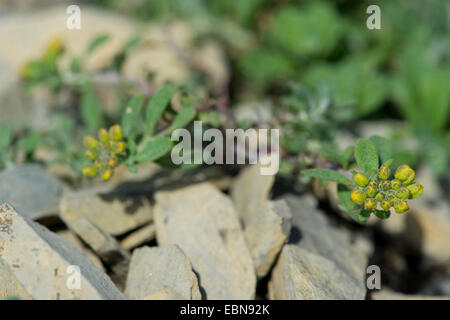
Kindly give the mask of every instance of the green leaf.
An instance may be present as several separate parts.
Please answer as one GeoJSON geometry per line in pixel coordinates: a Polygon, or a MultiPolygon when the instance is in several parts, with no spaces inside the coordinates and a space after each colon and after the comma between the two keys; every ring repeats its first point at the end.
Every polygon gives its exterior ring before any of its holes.
{"type": "Polygon", "coordinates": [[[9,127],[5,125],[1,125],[0,128],[0,150],[3,149],[7,149],[10,145],[12,138],[12,131],[9,127]]]}
{"type": "Polygon", "coordinates": [[[169,138],[165,137],[157,137],[145,143],[142,148],[138,149],[135,159],[137,163],[141,163],[148,162],[156,160],[160,158],[170,151],[172,147],[172,142],[169,138]]]}
{"type": "Polygon", "coordinates": [[[196,109],[193,107],[185,107],[176,115],[171,125],[170,126],[169,131],[170,133],[175,130],[184,127],[192,121],[196,115],[196,109]]]}
{"type": "Polygon", "coordinates": [[[92,132],[98,129],[102,126],[103,120],[102,113],[99,102],[96,95],[94,91],[91,87],[87,87],[89,88],[84,88],[82,95],[80,109],[81,107],[81,117],[87,131],[92,132]]]}
{"type": "Polygon", "coordinates": [[[110,37],[108,34],[102,34],[95,37],[88,46],[86,53],[88,54],[92,54],[95,50],[108,41],[110,37]]]}
{"type": "Polygon", "coordinates": [[[144,100],[144,95],[139,95],[132,98],[129,102],[125,109],[124,113],[122,117],[122,129],[125,136],[131,138],[137,133],[140,117],[140,113],[144,100]]]}
{"type": "Polygon", "coordinates": [[[367,139],[361,139],[363,138],[357,140],[355,148],[355,158],[358,165],[362,170],[366,174],[369,176],[378,170],[379,166],[378,154],[376,146],[371,140],[367,139]]]}
{"type": "Polygon", "coordinates": [[[166,85],[160,89],[154,94],[149,103],[147,107],[146,116],[146,131],[149,136],[152,136],[155,132],[156,126],[159,120],[162,116],[168,105],[173,95],[177,89],[174,85],[166,85]]]}
{"type": "Polygon", "coordinates": [[[384,163],[391,159],[392,155],[392,146],[391,142],[387,139],[383,137],[379,136],[373,136],[369,138],[375,145],[378,151],[381,162],[382,163],[384,163]]]}
{"type": "Polygon", "coordinates": [[[343,175],[335,171],[326,169],[321,169],[315,168],[317,169],[306,169],[301,171],[303,175],[309,176],[326,180],[334,181],[339,183],[346,184],[348,185],[352,183],[352,181],[343,175]]]}
{"type": "Polygon", "coordinates": [[[390,217],[390,211],[376,210],[375,209],[374,213],[378,218],[382,219],[386,219],[390,217]]]}
{"type": "Polygon", "coordinates": [[[21,139],[18,143],[19,148],[23,149],[26,153],[33,153],[34,151],[40,143],[41,141],[41,137],[39,133],[34,132],[21,139]]]}

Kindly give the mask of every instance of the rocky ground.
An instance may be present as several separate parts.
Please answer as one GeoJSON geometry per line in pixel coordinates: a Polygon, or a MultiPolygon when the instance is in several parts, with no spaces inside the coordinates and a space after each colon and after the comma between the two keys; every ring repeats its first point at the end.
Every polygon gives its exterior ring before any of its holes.
{"type": "MultiPolygon", "coordinates": [[[[424,168],[417,179],[426,187],[423,197],[415,202],[410,212],[383,221],[371,220],[364,226],[352,222],[339,211],[334,185],[315,185],[313,192],[284,178],[260,175],[258,166],[241,167],[239,172],[220,167],[207,167],[189,171],[165,171],[153,165],[143,165],[135,176],[121,168],[108,183],[71,184],[71,173],[65,167],[27,164],[0,172],[0,300],[18,296],[22,299],[424,299],[445,299],[450,297],[450,208],[448,196],[424,168]],[[368,265],[378,265],[381,270],[381,290],[368,290],[366,284],[368,265]],[[71,282],[78,269],[80,276],[79,286],[71,282]]],[[[47,42],[55,35],[64,37],[70,54],[79,54],[96,33],[107,31],[114,35],[113,40],[96,52],[89,62],[90,69],[100,69],[137,27],[124,17],[89,9],[83,10],[83,32],[73,36],[65,26],[65,8],[57,8],[0,16],[0,116],[13,127],[28,126],[37,130],[47,125],[50,105],[44,91],[25,95],[19,84],[18,71],[23,62],[39,55],[47,42]]],[[[183,78],[190,71],[167,44],[159,25],[149,25],[147,35],[153,49],[138,51],[123,68],[126,76],[135,77],[143,64],[157,75],[156,83],[183,78]]],[[[220,48],[208,43],[196,48],[188,48],[189,33],[179,24],[172,27],[178,43],[215,75],[214,83],[219,88],[230,78],[220,48]]],[[[39,150],[38,157],[44,162],[52,156],[45,150],[39,150]]],[[[105,97],[116,98],[107,87],[105,97]]]]}
{"type": "Polygon", "coordinates": [[[0,284],[0,298],[18,296],[24,299],[367,299],[398,299],[445,298],[450,295],[448,282],[450,219],[421,206],[406,215],[394,217],[381,223],[373,222],[366,226],[358,226],[342,218],[327,207],[327,201],[318,202],[314,195],[306,192],[286,192],[274,197],[279,181],[272,176],[261,176],[257,165],[244,168],[234,177],[214,167],[192,171],[166,171],[149,164],[142,170],[149,174],[139,180],[130,180],[128,174],[118,175],[112,182],[74,190],[38,165],[28,165],[0,172],[0,284]],[[371,294],[366,287],[367,267],[370,263],[379,265],[382,271],[382,290],[371,294]],[[79,290],[67,284],[71,275],[70,266],[78,266],[81,276],[79,290]],[[406,293],[408,289],[398,281],[421,281],[419,295],[406,293]],[[410,267],[432,271],[432,279],[412,274],[410,267]],[[388,286],[407,290],[402,293],[392,291],[388,286]],[[414,254],[422,260],[411,265],[414,254]],[[422,237],[420,243],[416,237],[419,229],[422,237]]]}

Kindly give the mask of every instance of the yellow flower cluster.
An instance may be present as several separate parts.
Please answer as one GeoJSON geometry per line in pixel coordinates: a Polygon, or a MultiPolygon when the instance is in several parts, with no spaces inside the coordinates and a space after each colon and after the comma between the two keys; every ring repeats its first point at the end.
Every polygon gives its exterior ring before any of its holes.
{"type": "Polygon", "coordinates": [[[406,212],[409,208],[406,200],[417,198],[422,194],[424,187],[420,184],[414,182],[416,172],[407,165],[403,165],[397,168],[394,174],[394,179],[390,180],[391,172],[388,166],[382,165],[379,170],[376,178],[369,180],[364,174],[360,173],[355,174],[354,181],[357,186],[351,194],[350,198],[353,203],[363,206],[365,210],[375,210],[379,206],[382,210],[387,211],[392,207],[398,213],[406,212]]]}
{"type": "Polygon", "coordinates": [[[86,136],[84,139],[84,145],[86,149],[85,154],[89,159],[93,161],[93,165],[84,167],[82,171],[83,175],[89,177],[93,177],[100,174],[103,180],[107,181],[111,178],[114,172],[114,168],[118,166],[120,156],[124,155],[126,147],[123,137],[122,130],[119,125],[114,125],[109,129],[109,133],[106,129],[100,129],[98,133],[98,139],[91,136],[86,136]]]}

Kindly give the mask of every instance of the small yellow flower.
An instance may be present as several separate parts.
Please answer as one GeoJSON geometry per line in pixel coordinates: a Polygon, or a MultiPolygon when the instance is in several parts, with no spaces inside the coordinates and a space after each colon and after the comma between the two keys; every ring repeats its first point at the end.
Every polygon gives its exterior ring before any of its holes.
{"type": "Polygon", "coordinates": [[[384,199],[384,195],[381,193],[377,193],[375,197],[376,200],[380,202],[384,199]]]}
{"type": "Polygon", "coordinates": [[[95,168],[91,166],[87,166],[82,169],[82,174],[85,176],[92,177],[96,175],[97,173],[96,168],[95,168]]]}
{"type": "Polygon", "coordinates": [[[104,143],[108,142],[109,140],[109,136],[107,131],[105,131],[107,130],[103,128],[98,131],[99,140],[104,143]]]}
{"type": "Polygon", "coordinates": [[[378,173],[378,175],[379,179],[383,180],[387,180],[389,177],[391,173],[391,172],[390,168],[385,165],[382,165],[379,170],[378,173]]]}
{"type": "Polygon", "coordinates": [[[396,179],[395,179],[393,180],[392,180],[390,184],[391,184],[391,188],[394,190],[398,190],[400,188],[401,184],[400,180],[396,179]]]}
{"type": "Polygon", "coordinates": [[[109,167],[114,168],[116,165],[117,167],[117,159],[113,158],[111,158],[108,162],[109,167]]]}
{"type": "Polygon", "coordinates": [[[59,37],[54,37],[48,44],[46,50],[46,52],[53,54],[56,54],[62,52],[64,49],[64,45],[62,39],[59,37]]]}
{"type": "Polygon", "coordinates": [[[418,197],[423,193],[423,189],[424,189],[423,185],[416,183],[413,184],[408,186],[407,189],[409,190],[410,194],[410,198],[414,199],[418,197]]]}
{"type": "Polygon", "coordinates": [[[98,145],[98,141],[94,138],[90,136],[86,136],[85,138],[84,136],[84,146],[89,149],[96,149],[98,145]]]}
{"type": "Polygon", "coordinates": [[[402,213],[406,212],[409,208],[407,202],[403,200],[399,200],[395,203],[394,208],[397,213],[402,213]]]}
{"type": "Polygon", "coordinates": [[[376,205],[376,203],[374,199],[366,199],[364,203],[364,209],[367,210],[371,210],[375,209],[376,205]]]}
{"type": "Polygon", "coordinates": [[[397,190],[396,195],[399,199],[406,199],[410,196],[410,192],[406,187],[402,187],[397,190]]]}
{"type": "Polygon", "coordinates": [[[352,202],[357,204],[362,205],[364,202],[366,198],[366,196],[364,192],[360,190],[356,189],[352,191],[350,198],[352,202]]]}
{"type": "Polygon", "coordinates": [[[391,186],[389,181],[383,181],[378,184],[378,189],[381,190],[385,191],[390,190],[391,186]]]}
{"type": "Polygon", "coordinates": [[[102,174],[102,179],[105,181],[109,180],[112,176],[112,170],[108,169],[102,174]]]}
{"type": "Polygon", "coordinates": [[[120,126],[117,124],[115,125],[113,125],[109,130],[109,132],[111,139],[118,141],[122,140],[123,136],[122,130],[120,126]]]}
{"type": "Polygon", "coordinates": [[[95,160],[97,157],[98,156],[97,153],[91,150],[86,150],[85,153],[86,157],[92,160],[95,160]]]}
{"type": "Polygon", "coordinates": [[[407,165],[403,165],[399,167],[398,167],[395,173],[395,178],[399,180],[405,184],[405,185],[409,185],[410,184],[414,181],[415,175],[415,173],[413,169],[412,169],[407,165]]]}
{"type": "Polygon", "coordinates": [[[369,181],[367,177],[363,174],[362,173],[358,173],[354,175],[354,180],[357,185],[361,187],[366,187],[368,185],[369,181]]]}
{"type": "Polygon", "coordinates": [[[377,192],[377,190],[371,186],[367,186],[365,189],[365,194],[370,198],[372,198],[376,196],[377,192]]]}

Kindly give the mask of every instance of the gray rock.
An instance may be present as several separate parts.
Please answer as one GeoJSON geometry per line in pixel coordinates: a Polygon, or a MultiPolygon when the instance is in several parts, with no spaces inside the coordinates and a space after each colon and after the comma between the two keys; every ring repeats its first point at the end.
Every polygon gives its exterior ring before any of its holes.
{"type": "Polygon", "coordinates": [[[317,203],[315,198],[309,195],[300,197],[289,195],[285,199],[292,212],[292,227],[289,245],[285,246],[272,273],[272,277],[269,286],[269,298],[274,299],[364,299],[366,294],[365,278],[368,256],[372,248],[369,242],[361,237],[355,237],[351,234],[331,225],[324,214],[317,209],[317,203]]]}
{"type": "Polygon", "coordinates": [[[291,213],[289,208],[283,199],[278,201],[268,201],[264,204],[255,210],[252,210],[251,214],[247,214],[243,216],[244,228],[244,235],[253,259],[257,276],[261,278],[265,276],[269,271],[273,264],[282,247],[287,241],[289,237],[291,226],[291,213]]]}
{"type": "Polygon", "coordinates": [[[149,201],[144,197],[128,197],[111,194],[98,194],[88,191],[83,191],[79,192],[66,192],[61,200],[60,215],[65,216],[74,215],[85,218],[98,227],[110,234],[115,236],[123,234],[147,223],[152,220],[152,211],[149,201]]]}
{"type": "Polygon", "coordinates": [[[19,298],[23,300],[28,300],[32,298],[27,291],[23,287],[20,282],[16,279],[13,272],[5,261],[0,257],[0,300],[4,300],[13,297],[19,298]]]}
{"type": "Polygon", "coordinates": [[[70,214],[65,215],[60,215],[65,224],[74,232],[99,256],[103,262],[111,268],[114,273],[114,279],[117,285],[121,287],[125,284],[127,271],[130,258],[129,253],[121,247],[117,240],[90,222],[88,219],[70,214]]]}
{"type": "Polygon", "coordinates": [[[366,269],[369,256],[372,250],[372,246],[365,238],[353,235],[344,229],[340,229],[330,224],[327,218],[317,207],[317,201],[312,195],[307,195],[300,197],[289,195],[284,198],[292,211],[292,228],[289,242],[297,245],[311,252],[322,256],[334,262],[342,270],[361,282],[361,287],[365,288],[364,282],[366,275],[366,269]]]}
{"type": "Polygon", "coordinates": [[[156,202],[154,219],[157,230],[157,240],[159,245],[177,244],[188,257],[199,279],[199,284],[204,298],[211,299],[254,299],[256,280],[253,263],[241,229],[237,214],[231,200],[210,184],[203,183],[174,191],[160,192],[155,195],[156,202]]]}
{"type": "Polygon", "coordinates": [[[186,300],[186,299],[173,290],[169,288],[164,288],[150,295],[141,298],[140,300],[186,300]]]}
{"type": "Polygon", "coordinates": [[[96,267],[76,249],[64,239],[51,232],[44,227],[34,222],[24,215],[20,214],[7,203],[2,203],[0,207],[0,256],[6,263],[17,280],[33,299],[127,299],[114,285],[105,273],[96,267]],[[81,279],[79,289],[68,286],[71,281],[68,266],[75,266],[79,267],[81,279]]]}
{"type": "Polygon", "coordinates": [[[241,217],[245,216],[248,212],[257,208],[268,200],[270,191],[274,182],[274,175],[260,175],[261,164],[255,164],[255,165],[251,165],[243,169],[233,183],[230,191],[231,197],[236,207],[237,211],[241,217]]]}
{"type": "Polygon", "coordinates": [[[283,299],[296,300],[326,300],[349,299],[364,299],[365,290],[361,289],[357,280],[343,271],[332,261],[295,245],[285,245],[273,271],[271,279],[269,283],[269,298],[273,300],[283,299]]]}
{"type": "Polygon", "coordinates": [[[120,244],[124,249],[129,250],[154,239],[155,239],[156,235],[156,228],[154,224],[150,224],[148,225],[143,227],[133,232],[120,241],[120,244]]]}
{"type": "Polygon", "coordinates": [[[133,253],[127,278],[126,290],[125,291],[128,296],[134,299],[139,299],[146,296],[150,296],[164,289],[169,289],[179,296],[186,300],[198,300],[202,298],[199,290],[197,277],[192,270],[191,264],[181,249],[176,245],[171,245],[162,247],[144,247],[134,250],[133,253]]]}
{"type": "Polygon", "coordinates": [[[371,296],[371,300],[450,300],[450,296],[435,296],[419,295],[405,294],[392,291],[388,289],[382,289],[382,290],[374,292],[371,296]]]}
{"type": "Polygon", "coordinates": [[[63,186],[58,180],[48,173],[38,165],[27,165],[6,170],[0,173],[0,196],[4,201],[9,203],[15,207],[21,214],[25,214],[34,220],[58,215],[60,201],[63,191],[63,186]]]}
{"type": "Polygon", "coordinates": [[[421,293],[428,295],[450,296],[450,273],[448,273],[443,277],[442,277],[435,279],[431,282],[422,290],[421,289],[421,293]]]}

